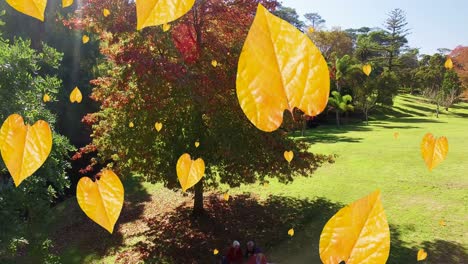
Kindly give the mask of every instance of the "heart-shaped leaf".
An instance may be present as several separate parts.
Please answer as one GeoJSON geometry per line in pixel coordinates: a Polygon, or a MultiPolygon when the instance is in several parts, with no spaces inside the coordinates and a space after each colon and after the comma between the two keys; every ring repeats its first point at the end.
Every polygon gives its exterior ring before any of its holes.
{"type": "Polygon", "coordinates": [[[109,9],[104,8],[103,11],[103,15],[104,17],[108,17],[111,13],[109,9]]]}
{"type": "Polygon", "coordinates": [[[285,151],[284,154],[284,158],[290,163],[292,160],[294,156],[294,153],[291,151],[285,151]]]}
{"type": "Polygon", "coordinates": [[[40,21],[44,21],[44,14],[47,3],[47,0],[6,0],[7,3],[16,10],[26,15],[39,19],[40,21]]]}
{"type": "Polygon", "coordinates": [[[445,61],[444,67],[449,70],[453,68],[453,63],[451,59],[452,58],[447,58],[446,63],[445,61]]]}
{"type": "Polygon", "coordinates": [[[162,128],[163,124],[162,126],[162,123],[156,122],[155,125],[155,129],[159,132],[162,128]]]}
{"type": "Polygon", "coordinates": [[[205,169],[205,164],[203,159],[199,158],[195,161],[191,160],[190,154],[185,153],[178,159],[176,167],[177,175],[183,191],[185,191],[193,186],[201,180],[204,175],[205,169]]]}
{"type": "Polygon", "coordinates": [[[194,144],[197,149],[200,145],[200,142],[198,141],[197,140],[194,144]]]}
{"type": "Polygon", "coordinates": [[[421,261],[426,259],[427,257],[427,253],[424,249],[420,249],[417,254],[417,261],[421,261]]]}
{"type": "Polygon", "coordinates": [[[90,39],[89,36],[85,35],[83,35],[82,38],[82,43],[84,44],[88,43],[90,39]]]}
{"type": "Polygon", "coordinates": [[[225,201],[229,201],[230,196],[229,193],[225,193],[223,196],[223,198],[225,201]]]}
{"type": "Polygon", "coordinates": [[[319,50],[312,42],[309,37],[287,22],[273,15],[259,3],[256,15],[245,42],[239,59],[236,86],[238,99],[241,107],[248,119],[259,129],[268,132],[276,130],[281,124],[283,120],[283,113],[286,109],[292,112],[295,107],[301,110],[308,116],[315,116],[322,112],[327,105],[330,87],[329,70],[326,62],[319,50]]]}
{"type": "Polygon", "coordinates": [[[294,237],[294,230],[292,227],[289,231],[288,229],[288,235],[292,237],[293,235],[294,237]]]}
{"type": "Polygon", "coordinates": [[[22,181],[33,174],[38,169],[39,169],[46,160],[52,148],[52,133],[48,123],[42,120],[37,121],[33,126],[25,125],[22,117],[16,113],[8,117],[3,124],[0,130],[0,149],[3,160],[13,179],[16,186],[19,186],[22,181]]]}
{"type": "Polygon", "coordinates": [[[139,30],[149,26],[156,26],[165,24],[173,21],[181,17],[185,14],[191,9],[195,2],[195,0],[136,0],[137,24],[137,30],[139,30]]]}
{"type": "Polygon", "coordinates": [[[347,264],[372,263],[385,263],[389,255],[390,245],[390,235],[388,223],[380,199],[380,190],[375,192],[339,210],[326,224],[321,234],[319,247],[321,260],[325,264],[336,264],[343,261],[347,264]]]}
{"type": "Polygon", "coordinates": [[[135,127],[134,126],[134,123],[133,122],[129,122],[128,126],[131,128],[135,127]]]}
{"type": "Polygon", "coordinates": [[[165,23],[167,24],[165,24],[162,26],[163,32],[166,32],[170,30],[171,26],[172,25],[165,23]]]}
{"type": "Polygon", "coordinates": [[[62,7],[65,8],[71,6],[73,4],[73,0],[62,0],[62,7]]]}
{"type": "Polygon", "coordinates": [[[448,151],[448,141],[446,137],[441,137],[436,139],[431,133],[427,133],[424,137],[421,143],[421,150],[422,156],[426,164],[430,171],[440,164],[446,158],[448,151]]]}
{"type": "Polygon", "coordinates": [[[124,188],[118,176],[112,170],[103,170],[97,180],[94,183],[89,177],[84,177],[79,180],[76,193],[78,203],[81,208],[89,218],[110,232],[113,233],[114,226],[120,214],[123,205],[124,197],[124,188]]]}
{"type": "Polygon", "coordinates": [[[217,67],[218,66],[218,62],[216,60],[212,60],[211,63],[211,64],[213,67],[217,67]]]}
{"type": "Polygon", "coordinates": [[[51,99],[49,95],[48,94],[44,94],[43,97],[43,102],[45,103],[50,101],[51,99]]]}
{"type": "Polygon", "coordinates": [[[77,103],[81,103],[82,99],[82,95],[80,89],[79,91],[78,87],[75,87],[70,94],[70,102],[75,103],[75,102],[77,103]]]}
{"type": "Polygon", "coordinates": [[[368,76],[369,76],[372,70],[372,68],[370,64],[367,64],[363,66],[362,69],[364,73],[368,76]]]}

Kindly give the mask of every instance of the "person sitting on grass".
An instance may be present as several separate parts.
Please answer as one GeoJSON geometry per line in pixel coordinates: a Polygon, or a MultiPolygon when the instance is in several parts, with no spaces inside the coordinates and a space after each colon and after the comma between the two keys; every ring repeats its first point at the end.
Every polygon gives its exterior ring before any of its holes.
{"type": "Polygon", "coordinates": [[[236,240],[235,240],[230,248],[226,256],[226,263],[229,264],[242,264],[243,260],[243,255],[240,247],[240,243],[236,240]]]}

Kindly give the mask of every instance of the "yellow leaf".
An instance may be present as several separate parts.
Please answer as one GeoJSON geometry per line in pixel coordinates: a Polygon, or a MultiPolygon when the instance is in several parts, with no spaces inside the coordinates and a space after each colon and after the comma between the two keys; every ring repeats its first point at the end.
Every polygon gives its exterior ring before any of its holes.
{"type": "Polygon", "coordinates": [[[214,255],[218,255],[219,253],[218,249],[214,249],[213,252],[214,255]]]}
{"type": "Polygon", "coordinates": [[[47,0],[6,0],[7,3],[16,10],[24,14],[35,18],[41,20],[39,21],[44,21],[44,14],[47,2],[47,0]]]}
{"type": "Polygon", "coordinates": [[[223,198],[225,201],[229,201],[230,195],[227,193],[226,192],[223,196],[223,198]]]}
{"type": "Polygon", "coordinates": [[[399,132],[395,132],[394,134],[394,138],[397,139],[398,139],[399,135],[399,132]]]}
{"type": "Polygon", "coordinates": [[[289,231],[288,229],[288,235],[292,237],[293,235],[294,237],[294,230],[292,227],[289,231]]]}
{"type": "Polygon", "coordinates": [[[211,64],[213,67],[217,67],[218,63],[216,60],[212,60],[211,63],[211,64]]]}
{"type": "Polygon", "coordinates": [[[294,153],[291,151],[285,151],[284,154],[284,158],[290,163],[292,160],[294,156],[294,153]]]}
{"type": "Polygon", "coordinates": [[[42,120],[37,121],[33,126],[25,125],[22,117],[17,114],[11,114],[4,122],[0,130],[0,145],[1,155],[5,164],[13,179],[16,186],[19,186],[22,181],[33,174],[36,170],[40,168],[49,155],[52,148],[52,133],[48,123],[42,120]]]}
{"type": "Polygon", "coordinates": [[[111,13],[110,10],[106,9],[105,7],[103,10],[103,15],[104,17],[108,17],[111,13]]]}
{"type": "Polygon", "coordinates": [[[369,76],[372,70],[372,68],[370,64],[367,64],[363,66],[362,69],[364,73],[368,76],[369,76]]]}
{"type": "Polygon", "coordinates": [[[163,123],[157,122],[155,124],[155,129],[159,132],[162,128],[163,125],[161,124],[163,123]]]}
{"type": "Polygon", "coordinates": [[[51,99],[49,95],[48,94],[44,94],[43,96],[43,100],[45,102],[43,103],[50,102],[51,99]]]}
{"type": "Polygon", "coordinates": [[[197,140],[194,144],[196,148],[198,148],[200,144],[199,140],[198,142],[197,140]]]}
{"type": "Polygon", "coordinates": [[[171,26],[171,25],[166,23],[166,24],[163,25],[162,28],[164,32],[166,32],[170,30],[171,26]]]}
{"type": "Polygon", "coordinates": [[[453,63],[451,59],[452,58],[447,58],[447,59],[444,65],[446,69],[450,69],[449,70],[453,68],[453,63]]]}
{"type": "Polygon", "coordinates": [[[439,223],[440,226],[446,226],[446,224],[444,220],[440,220],[439,223]]]}
{"type": "Polygon", "coordinates": [[[311,25],[308,29],[308,34],[311,34],[315,32],[315,30],[311,25]]]}
{"type": "Polygon", "coordinates": [[[71,93],[70,94],[70,102],[75,103],[73,102],[80,103],[81,103],[82,99],[82,95],[80,89],[79,91],[78,87],[75,87],[71,93]]]}
{"type": "Polygon", "coordinates": [[[85,35],[83,35],[82,38],[82,43],[85,44],[89,42],[89,36],[85,35]]]}
{"type": "Polygon", "coordinates": [[[247,117],[258,129],[268,132],[276,130],[282,123],[284,109],[288,109],[291,113],[295,107],[303,111],[306,115],[315,116],[322,112],[327,105],[330,86],[329,73],[327,63],[316,46],[312,42],[309,37],[304,34],[287,22],[271,14],[263,6],[259,4],[256,15],[245,42],[239,59],[236,86],[238,99],[241,107],[247,117]]]}
{"type": "Polygon", "coordinates": [[[417,261],[421,261],[426,259],[427,257],[427,253],[424,249],[420,249],[417,254],[417,261]]]}
{"type": "Polygon", "coordinates": [[[133,122],[129,122],[129,125],[127,125],[131,128],[135,127],[134,126],[134,123],[133,122]]]}
{"type": "Polygon", "coordinates": [[[63,8],[71,6],[73,4],[73,0],[62,0],[62,6],[63,8]]]}
{"type": "Polygon", "coordinates": [[[325,264],[335,264],[343,261],[347,264],[370,263],[385,263],[389,255],[390,245],[390,235],[388,223],[380,199],[380,190],[375,192],[339,210],[326,224],[321,234],[319,247],[321,260],[325,264]]]}
{"type": "Polygon", "coordinates": [[[190,154],[185,153],[178,159],[176,167],[177,175],[183,191],[185,191],[193,186],[201,180],[204,175],[205,169],[205,164],[203,159],[199,158],[195,161],[191,160],[190,154]]]}
{"type": "Polygon", "coordinates": [[[431,133],[427,133],[424,137],[421,143],[421,150],[422,156],[426,164],[430,171],[441,163],[446,158],[448,151],[448,141],[446,137],[441,137],[436,139],[431,133]]]}
{"type": "Polygon", "coordinates": [[[88,177],[84,177],[79,180],[76,193],[78,203],[81,208],[89,218],[110,232],[113,233],[114,226],[120,214],[123,205],[124,197],[124,188],[118,176],[112,170],[103,170],[101,173],[99,178],[94,182],[88,177]]]}
{"type": "Polygon", "coordinates": [[[195,0],[136,0],[137,24],[137,30],[139,30],[149,26],[156,26],[165,24],[173,21],[181,17],[185,14],[191,9],[194,4],[195,0]]]}

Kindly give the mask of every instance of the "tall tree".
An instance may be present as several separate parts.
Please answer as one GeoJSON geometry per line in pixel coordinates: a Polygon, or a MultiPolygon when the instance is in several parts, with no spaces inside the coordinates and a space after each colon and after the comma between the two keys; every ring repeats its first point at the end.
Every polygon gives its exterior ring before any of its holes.
{"type": "Polygon", "coordinates": [[[400,53],[402,48],[408,43],[406,37],[409,33],[409,29],[407,27],[406,15],[404,11],[397,8],[390,12],[384,26],[388,33],[387,40],[388,42],[385,48],[387,53],[387,67],[391,72],[397,63],[396,61],[400,53]]]}
{"type": "Polygon", "coordinates": [[[315,31],[311,33],[307,33],[309,36],[320,50],[327,61],[333,60],[337,57],[342,57],[345,55],[352,55],[353,51],[353,42],[351,37],[344,31],[339,28],[334,28],[329,31],[324,30],[322,31],[315,31]]]}
{"type": "Polygon", "coordinates": [[[308,21],[310,26],[312,26],[315,30],[319,29],[325,24],[326,20],[321,17],[318,13],[306,13],[304,16],[307,20],[308,21]]]}
{"type": "MultiPolygon", "coordinates": [[[[207,166],[204,178],[195,186],[194,205],[194,215],[203,213],[203,187],[216,186],[220,182],[232,186],[266,180],[266,175],[273,175],[283,182],[292,180],[292,171],[309,172],[318,166],[318,157],[305,151],[306,145],[296,144],[281,130],[271,133],[261,132],[249,122],[238,105],[235,88],[238,58],[259,1],[198,0],[190,12],[172,25],[170,32],[165,32],[159,27],[146,28],[141,31],[135,31],[135,1],[86,0],[78,15],[69,22],[77,27],[83,25],[86,30],[100,37],[101,51],[108,59],[98,66],[102,70],[100,78],[93,80],[94,88],[92,98],[101,104],[101,111],[86,116],[84,121],[91,125],[93,130],[93,142],[79,153],[93,151],[98,151],[98,162],[106,163],[125,176],[136,172],[144,180],[151,182],[161,182],[171,188],[179,188],[176,172],[176,162],[183,153],[189,153],[194,158],[202,157],[207,166]],[[290,167],[283,157],[284,150],[294,150],[295,157],[290,167]],[[109,9],[114,16],[105,19],[102,15],[103,8],[109,9]],[[162,122],[163,128],[158,134],[153,127],[155,122],[162,122]],[[197,141],[201,142],[198,148],[193,145],[197,141]],[[129,127],[129,122],[133,123],[134,127],[129,127]]],[[[271,10],[278,4],[274,1],[267,0],[259,2],[271,10]]]]}
{"type": "Polygon", "coordinates": [[[329,99],[329,105],[334,108],[334,109],[336,113],[336,118],[337,126],[341,125],[339,116],[343,113],[350,111],[354,111],[354,106],[351,104],[352,100],[352,96],[350,95],[341,95],[340,92],[336,91],[332,91],[331,93],[332,95],[329,99]]]}

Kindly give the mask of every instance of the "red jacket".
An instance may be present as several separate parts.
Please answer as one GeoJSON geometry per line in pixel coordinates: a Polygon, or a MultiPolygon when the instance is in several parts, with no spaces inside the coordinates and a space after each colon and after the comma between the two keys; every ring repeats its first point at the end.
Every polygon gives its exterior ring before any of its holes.
{"type": "Polygon", "coordinates": [[[267,264],[266,256],[260,253],[255,255],[254,255],[249,258],[247,264],[267,264]],[[257,261],[258,259],[258,263],[257,261]]]}
{"type": "Polygon", "coordinates": [[[230,264],[242,264],[243,260],[243,255],[241,249],[239,248],[230,247],[230,248],[226,256],[229,263],[230,264]]]}

